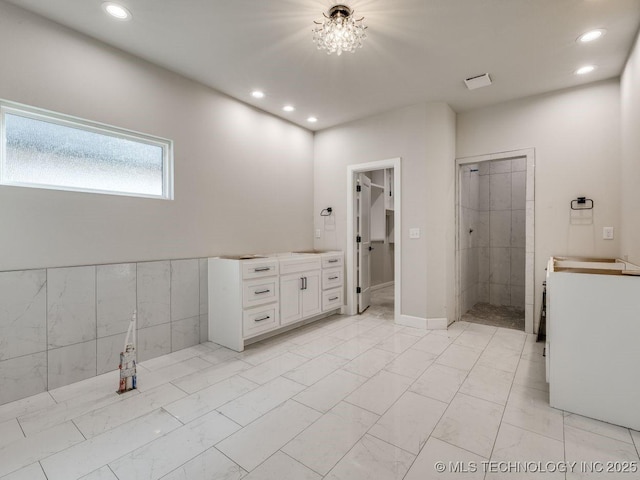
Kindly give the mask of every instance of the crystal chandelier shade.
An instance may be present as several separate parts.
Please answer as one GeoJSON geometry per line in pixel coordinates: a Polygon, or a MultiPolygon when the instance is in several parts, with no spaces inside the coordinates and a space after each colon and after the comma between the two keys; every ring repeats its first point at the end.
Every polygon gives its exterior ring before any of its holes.
{"type": "Polygon", "coordinates": [[[364,17],[359,19],[354,19],[354,12],[348,7],[344,5],[335,5],[329,10],[328,15],[324,14],[325,19],[321,22],[314,22],[317,26],[312,30],[313,34],[313,40],[319,50],[324,49],[330,54],[335,52],[340,55],[344,52],[352,52],[356,49],[362,47],[362,41],[366,38],[365,29],[367,28],[363,23],[364,17]]]}

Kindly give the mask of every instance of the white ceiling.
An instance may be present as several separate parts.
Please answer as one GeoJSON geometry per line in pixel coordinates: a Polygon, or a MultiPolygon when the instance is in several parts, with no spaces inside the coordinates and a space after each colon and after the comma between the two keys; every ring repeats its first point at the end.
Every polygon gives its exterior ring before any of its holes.
{"type": "Polygon", "coordinates": [[[312,130],[320,129],[394,108],[423,101],[445,101],[459,112],[507,100],[619,76],[640,23],[640,0],[346,0],[359,16],[364,16],[368,29],[364,47],[352,54],[330,55],[317,50],[311,39],[312,22],[337,1],[319,0],[120,0],[134,14],[131,22],[112,21],[101,9],[102,0],[5,0],[212,87],[231,96],[312,130]],[[489,72],[494,85],[468,92],[463,78],[489,72]],[[576,44],[578,35],[595,28],[606,28],[606,36],[590,44],[576,44]],[[587,62],[599,66],[595,72],[585,76],[573,75],[574,70],[587,62]],[[258,101],[249,95],[255,87],[264,90],[266,97],[258,101]],[[288,101],[296,106],[296,112],[286,114],[281,108],[288,101]],[[313,126],[305,121],[310,114],[320,119],[313,126]]]}

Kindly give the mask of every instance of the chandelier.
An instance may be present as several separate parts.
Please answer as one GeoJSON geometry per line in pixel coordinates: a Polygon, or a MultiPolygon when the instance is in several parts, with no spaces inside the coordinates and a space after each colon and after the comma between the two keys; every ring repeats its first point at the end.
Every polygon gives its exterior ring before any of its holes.
{"type": "Polygon", "coordinates": [[[312,30],[313,34],[313,40],[319,50],[324,49],[330,54],[335,52],[340,55],[344,52],[353,52],[357,48],[362,47],[362,40],[366,38],[365,29],[367,28],[362,22],[364,18],[354,19],[354,13],[350,7],[343,5],[335,5],[328,12],[328,14],[323,14],[325,18],[322,22],[314,22],[317,26],[312,30]]]}

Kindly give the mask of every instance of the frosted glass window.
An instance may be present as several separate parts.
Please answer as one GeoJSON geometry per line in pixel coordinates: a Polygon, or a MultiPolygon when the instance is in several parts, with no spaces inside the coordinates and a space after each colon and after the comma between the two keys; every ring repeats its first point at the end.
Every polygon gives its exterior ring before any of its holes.
{"type": "Polygon", "coordinates": [[[54,114],[47,114],[28,108],[24,110],[3,106],[2,113],[2,153],[0,173],[0,182],[6,185],[12,185],[163,198],[171,198],[171,142],[110,127],[54,114]]]}

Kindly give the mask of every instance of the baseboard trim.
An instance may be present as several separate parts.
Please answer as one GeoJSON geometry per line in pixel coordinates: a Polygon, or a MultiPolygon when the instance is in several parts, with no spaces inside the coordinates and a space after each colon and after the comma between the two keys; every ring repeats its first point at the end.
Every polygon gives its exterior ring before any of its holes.
{"type": "Polygon", "coordinates": [[[427,329],[427,319],[408,315],[401,314],[399,319],[397,319],[395,323],[399,325],[405,326],[422,329],[427,329]]]}
{"type": "Polygon", "coordinates": [[[396,285],[395,284],[395,281],[391,281],[385,283],[374,285],[376,286],[370,286],[370,291],[373,291],[396,285]]]}
{"type": "Polygon", "coordinates": [[[416,328],[428,330],[446,330],[448,326],[448,318],[424,318],[407,315],[401,315],[399,319],[396,323],[400,325],[416,328]]]}

